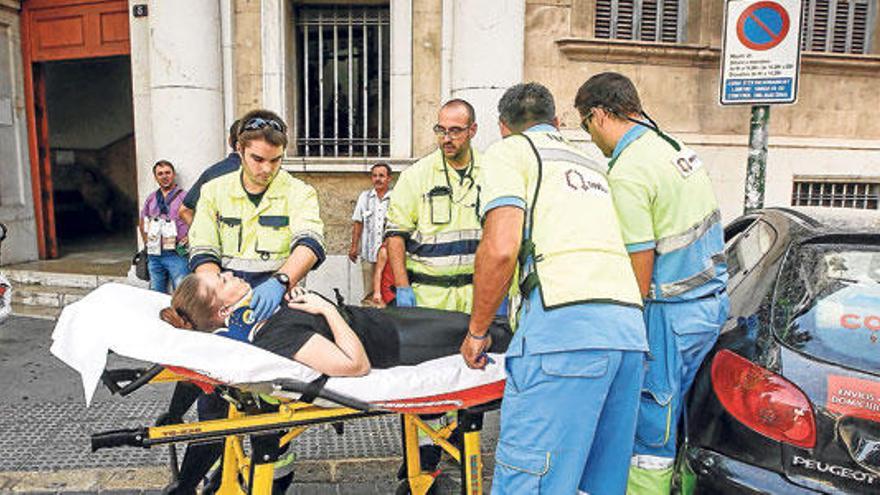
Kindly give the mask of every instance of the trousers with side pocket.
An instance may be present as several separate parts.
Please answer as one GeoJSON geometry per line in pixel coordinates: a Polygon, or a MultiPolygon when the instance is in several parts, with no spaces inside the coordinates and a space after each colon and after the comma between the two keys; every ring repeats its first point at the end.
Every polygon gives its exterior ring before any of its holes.
{"type": "Polygon", "coordinates": [[[515,336],[505,360],[507,379],[501,411],[501,432],[495,456],[496,464],[492,486],[492,494],[622,494],[625,490],[638,408],[638,398],[642,383],[644,352],[601,349],[585,349],[546,353],[531,353],[520,329],[515,336]]]}
{"type": "Polygon", "coordinates": [[[633,454],[636,462],[641,456],[649,456],[654,462],[666,460],[656,467],[644,469],[634,461],[629,493],[637,495],[670,492],[671,467],[676,454],[678,423],[682,415],[684,398],[693,383],[696,374],[705,358],[717,340],[721,326],[727,317],[729,302],[726,293],[722,292],[704,298],[679,302],[649,302],[644,309],[650,351],[641,399],[633,454]]]}

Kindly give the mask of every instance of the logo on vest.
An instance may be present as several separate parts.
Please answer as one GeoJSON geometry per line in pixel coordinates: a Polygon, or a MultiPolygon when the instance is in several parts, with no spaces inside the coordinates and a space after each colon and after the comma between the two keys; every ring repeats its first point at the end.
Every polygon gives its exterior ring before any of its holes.
{"type": "Polygon", "coordinates": [[[598,182],[585,179],[581,172],[575,169],[570,169],[564,173],[568,187],[574,190],[591,191],[597,191],[608,195],[608,188],[603,184],[598,182]]]}

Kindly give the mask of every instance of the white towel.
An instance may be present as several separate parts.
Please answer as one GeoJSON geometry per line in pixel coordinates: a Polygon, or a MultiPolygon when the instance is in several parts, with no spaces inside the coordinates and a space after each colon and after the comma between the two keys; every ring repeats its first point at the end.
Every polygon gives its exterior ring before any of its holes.
{"type": "MultiPolygon", "coordinates": [[[[152,291],[109,282],[64,309],[53,333],[52,353],[81,374],[86,403],[90,403],[106,364],[107,351],[111,350],[120,355],[145,361],[187,368],[230,385],[273,381],[282,378],[308,382],[318,378],[319,373],[303,365],[252,345],[212,334],[178,329],[162,321],[158,313],[171,302],[169,296],[152,291]]],[[[491,354],[495,361],[483,371],[468,369],[460,355],[449,356],[412,366],[373,371],[365,377],[329,379],[326,389],[368,402],[404,400],[464,390],[504,379],[503,355],[491,354]]]]}

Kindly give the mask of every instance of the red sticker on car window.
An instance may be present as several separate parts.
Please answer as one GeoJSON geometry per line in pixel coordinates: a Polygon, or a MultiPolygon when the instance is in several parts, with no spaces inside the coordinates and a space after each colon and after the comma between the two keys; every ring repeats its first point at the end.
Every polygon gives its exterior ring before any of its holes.
{"type": "Polygon", "coordinates": [[[828,376],[828,387],[826,407],[829,411],[870,420],[880,422],[880,382],[850,377],[832,375],[828,376]]]}

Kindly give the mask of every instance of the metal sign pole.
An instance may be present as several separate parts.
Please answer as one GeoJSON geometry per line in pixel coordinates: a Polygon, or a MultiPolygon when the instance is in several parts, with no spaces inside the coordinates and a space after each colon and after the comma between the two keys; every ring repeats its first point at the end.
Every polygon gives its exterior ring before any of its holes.
{"type": "Polygon", "coordinates": [[[743,208],[745,214],[764,207],[766,165],[768,148],[770,105],[793,104],[797,101],[800,55],[801,28],[803,24],[803,8],[801,0],[726,0],[720,81],[720,105],[752,105],[750,126],[748,158],[746,173],[743,208]]]}
{"type": "Polygon", "coordinates": [[[750,124],[749,147],[746,177],[745,183],[744,214],[763,207],[764,201],[766,164],[769,130],[770,105],[753,105],[750,124]]]}

